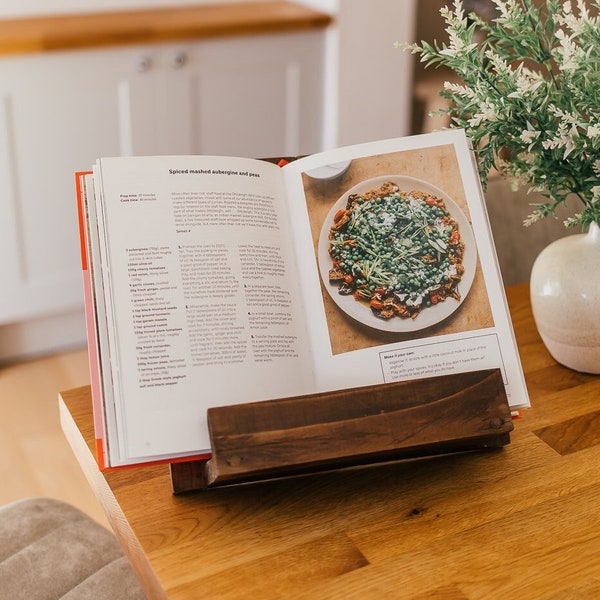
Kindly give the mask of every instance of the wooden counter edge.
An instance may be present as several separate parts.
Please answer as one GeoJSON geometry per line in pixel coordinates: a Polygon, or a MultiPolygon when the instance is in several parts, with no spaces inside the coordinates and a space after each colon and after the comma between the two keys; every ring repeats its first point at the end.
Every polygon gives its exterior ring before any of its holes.
{"type": "Polygon", "coordinates": [[[98,468],[96,461],[84,437],[68,407],[65,399],[69,400],[88,394],[89,387],[83,387],[59,393],[58,399],[60,422],[65,435],[90,485],[99,499],[108,520],[132,566],[141,584],[144,591],[149,598],[167,599],[166,593],[162,587],[141,546],[102,472],[98,468]]]}
{"type": "Polygon", "coordinates": [[[266,1],[262,2],[234,3],[153,9],[57,15],[8,19],[0,19],[0,56],[134,44],[208,39],[217,37],[251,35],[296,31],[326,27],[332,20],[331,15],[291,2],[266,1]]]}

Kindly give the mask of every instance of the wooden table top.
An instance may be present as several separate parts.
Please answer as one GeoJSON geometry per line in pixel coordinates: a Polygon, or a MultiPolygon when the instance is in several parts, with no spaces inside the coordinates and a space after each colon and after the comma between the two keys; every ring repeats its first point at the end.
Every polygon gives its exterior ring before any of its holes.
{"type": "Polygon", "coordinates": [[[100,473],[95,465],[89,387],[63,392],[60,403],[63,428],[150,598],[189,599],[193,598],[285,600],[344,599],[545,599],[598,598],[600,589],[600,377],[581,374],[559,366],[546,351],[533,324],[526,284],[510,288],[507,293],[532,404],[511,434],[511,444],[502,449],[350,470],[254,485],[173,496],[167,466],[147,467],[100,473]]]}
{"type": "Polygon", "coordinates": [[[332,21],[328,14],[291,2],[272,0],[274,1],[231,3],[105,12],[73,14],[7,19],[0,19],[0,56],[5,55],[132,44],[194,40],[236,35],[251,35],[287,32],[326,26],[332,21]]]}

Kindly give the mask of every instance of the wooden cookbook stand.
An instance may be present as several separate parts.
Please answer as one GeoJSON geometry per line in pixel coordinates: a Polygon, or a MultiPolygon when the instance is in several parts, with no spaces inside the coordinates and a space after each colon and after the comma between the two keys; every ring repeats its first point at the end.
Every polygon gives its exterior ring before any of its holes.
{"type": "Polygon", "coordinates": [[[171,473],[174,493],[283,477],[339,468],[480,449],[501,447],[509,443],[513,425],[500,369],[490,369],[297,397],[208,409],[208,419],[213,455],[209,460],[171,463],[171,473]]]}

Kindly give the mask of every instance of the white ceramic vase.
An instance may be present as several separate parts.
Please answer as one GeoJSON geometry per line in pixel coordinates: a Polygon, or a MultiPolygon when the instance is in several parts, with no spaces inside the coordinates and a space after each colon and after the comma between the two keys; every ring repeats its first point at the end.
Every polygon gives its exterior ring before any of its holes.
{"type": "Polygon", "coordinates": [[[531,301],[535,322],[542,339],[553,358],[564,366],[586,373],[600,374],[600,227],[593,222],[587,233],[571,235],[553,242],[540,253],[533,266],[531,274],[531,301]]]}

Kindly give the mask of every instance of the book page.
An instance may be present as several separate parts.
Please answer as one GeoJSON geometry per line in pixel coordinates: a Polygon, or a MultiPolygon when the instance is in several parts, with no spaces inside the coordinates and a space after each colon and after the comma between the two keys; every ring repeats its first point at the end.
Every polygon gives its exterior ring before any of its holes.
{"type": "Polygon", "coordinates": [[[284,167],[292,216],[298,238],[297,251],[301,259],[300,268],[320,391],[500,367],[511,407],[529,404],[479,181],[468,142],[463,131],[454,130],[345,148],[305,158],[284,167]]]}
{"type": "Polygon", "coordinates": [[[309,354],[302,302],[295,270],[290,228],[283,198],[281,170],[268,162],[213,157],[134,157],[100,160],[95,172],[97,195],[101,194],[102,217],[99,222],[110,343],[110,360],[115,374],[114,401],[121,461],[183,453],[196,454],[210,450],[205,416],[207,407],[285,396],[312,389],[309,354]]]}

